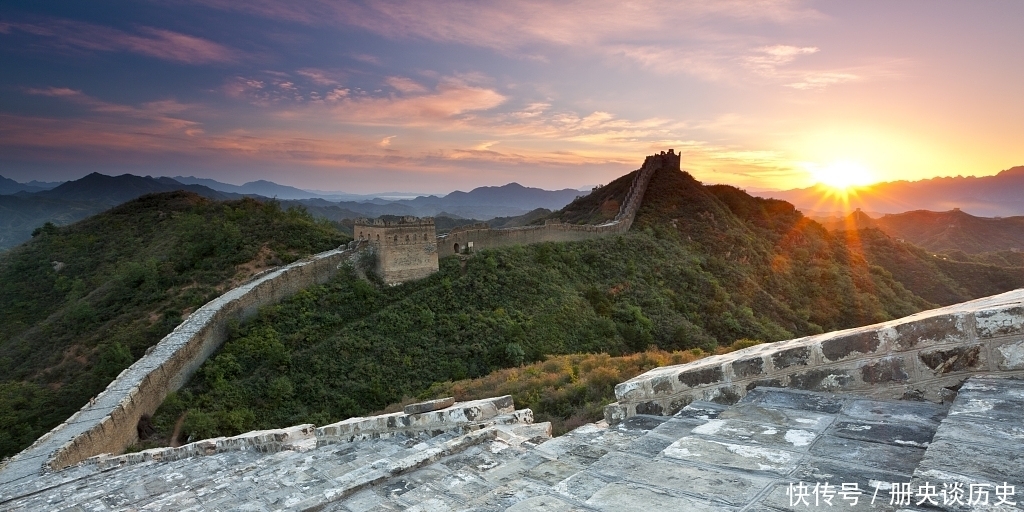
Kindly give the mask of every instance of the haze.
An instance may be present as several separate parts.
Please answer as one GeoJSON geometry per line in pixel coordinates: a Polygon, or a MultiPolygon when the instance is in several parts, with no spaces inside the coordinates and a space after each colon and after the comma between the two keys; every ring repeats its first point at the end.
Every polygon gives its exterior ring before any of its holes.
{"type": "Polygon", "coordinates": [[[682,153],[683,167],[700,180],[755,189],[808,187],[823,170],[855,165],[874,180],[919,179],[937,176],[988,175],[1021,163],[1024,74],[1024,2],[802,2],[798,1],[536,2],[380,2],[178,0],[173,2],[3,2],[0,16],[0,175],[20,181],[76,179],[90,172],[201,176],[234,183],[265,179],[302,188],[362,193],[396,190],[436,193],[511,182],[550,189],[605,183],[639,166],[644,155],[670,148],[682,153]]]}

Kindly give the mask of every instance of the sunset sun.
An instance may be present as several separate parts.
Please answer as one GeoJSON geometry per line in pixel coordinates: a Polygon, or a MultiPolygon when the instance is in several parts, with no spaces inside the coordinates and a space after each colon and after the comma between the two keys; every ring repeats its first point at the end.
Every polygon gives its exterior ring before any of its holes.
{"type": "Polygon", "coordinates": [[[854,162],[846,161],[838,161],[822,166],[815,166],[807,168],[816,183],[842,191],[854,187],[868,185],[878,180],[871,171],[862,165],[854,162]]]}

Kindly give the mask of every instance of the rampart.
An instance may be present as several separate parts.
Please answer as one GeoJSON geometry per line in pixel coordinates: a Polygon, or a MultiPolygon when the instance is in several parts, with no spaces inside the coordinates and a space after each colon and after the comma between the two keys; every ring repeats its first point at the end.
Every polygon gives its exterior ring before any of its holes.
{"type": "Polygon", "coordinates": [[[920,313],[900,319],[870,326],[761,345],[680,365],[657,368],[616,386],[615,392],[618,402],[605,407],[605,418],[612,425],[634,415],[672,415],[695,400],[732,404],[757,386],[788,387],[811,391],[840,392],[865,395],[874,398],[923,400],[949,402],[966,378],[976,374],[1024,375],[1024,288],[1007,293],[920,313]]]}
{"type": "MultiPolygon", "coordinates": [[[[205,439],[177,447],[160,447],[122,455],[101,454],[87,459],[103,468],[154,461],[169,461],[232,451],[249,450],[270,453],[286,450],[303,451],[320,446],[405,436],[414,437],[421,434],[436,435],[443,433],[462,434],[494,426],[533,426],[533,412],[529,409],[515,410],[511,396],[506,396],[457,403],[450,399],[440,407],[433,407],[417,412],[402,412],[366,417],[355,417],[318,428],[310,424],[306,424],[277,429],[248,432],[237,436],[205,439]]],[[[534,427],[540,434],[550,436],[550,423],[542,423],[534,427]]]]}
{"type": "Polygon", "coordinates": [[[341,264],[353,257],[358,248],[359,242],[351,242],[348,248],[328,251],[261,274],[200,307],[145,355],[124,371],[87,405],[11,459],[0,470],[0,484],[38,473],[41,467],[58,470],[101,453],[120,453],[138,439],[137,428],[141,416],[153,413],[169,393],[182,387],[200,366],[226,340],[229,322],[251,317],[262,307],[274,303],[312,285],[324,283],[334,275],[341,264]]]}
{"type": "Polygon", "coordinates": [[[627,232],[631,227],[653,173],[661,168],[680,169],[680,156],[671,150],[646,157],[644,164],[634,178],[626,197],[614,219],[604,224],[596,225],[583,225],[549,222],[541,226],[530,226],[500,229],[492,229],[485,223],[457,228],[438,238],[438,257],[444,257],[464,252],[470,247],[475,250],[543,242],[561,242],[578,241],[627,232]]]}

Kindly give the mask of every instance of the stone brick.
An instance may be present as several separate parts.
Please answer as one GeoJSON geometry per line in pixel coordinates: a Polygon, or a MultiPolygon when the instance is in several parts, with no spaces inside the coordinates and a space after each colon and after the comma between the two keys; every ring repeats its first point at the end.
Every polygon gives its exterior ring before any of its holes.
{"type": "Polygon", "coordinates": [[[674,390],[672,379],[669,377],[660,377],[652,380],[652,390],[655,395],[664,394],[671,394],[674,390]]]}
{"type": "Polygon", "coordinates": [[[984,359],[980,345],[962,347],[956,347],[945,350],[922,351],[919,355],[919,359],[936,375],[940,375],[957,372],[975,370],[984,368],[984,359]]]}
{"type": "Polygon", "coordinates": [[[663,407],[659,404],[653,401],[637,403],[635,407],[636,414],[657,415],[662,415],[663,407]]]}
{"type": "Polygon", "coordinates": [[[726,405],[732,405],[739,401],[742,397],[741,393],[733,386],[725,386],[708,391],[705,401],[726,405]]]}
{"type": "Polygon", "coordinates": [[[977,333],[979,338],[991,338],[1019,334],[1024,333],[1024,306],[1015,306],[1006,308],[981,311],[975,313],[977,333]]]}
{"type": "Polygon", "coordinates": [[[896,335],[895,340],[897,350],[908,350],[921,345],[928,345],[942,343],[963,343],[968,341],[968,335],[965,329],[965,319],[963,315],[943,315],[906,323],[895,326],[896,335]]]}
{"type": "Polygon", "coordinates": [[[773,364],[776,369],[782,369],[796,365],[802,365],[807,366],[810,362],[810,347],[797,347],[795,348],[780,351],[772,355],[772,360],[773,364]]]}
{"type": "Polygon", "coordinates": [[[422,401],[418,403],[411,403],[402,411],[409,415],[413,415],[430,412],[452,407],[455,402],[455,396],[450,396],[445,398],[439,398],[435,400],[422,401]]]}
{"type": "Polygon", "coordinates": [[[793,388],[815,391],[832,391],[846,387],[852,379],[846,370],[834,369],[814,369],[790,376],[790,384],[793,388]]]}
{"type": "Polygon", "coordinates": [[[757,376],[762,374],[764,370],[764,360],[760,357],[747,359],[734,362],[732,365],[733,372],[736,378],[741,379],[753,376],[757,376]]]}
{"type": "Polygon", "coordinates": [[[700,368],[683,372],[677,375],[679,382],[691,388],[714,383],[720,382],[724,379],[724,375],[721,366],[715,366],[707,368],[700,368]]]}
{"type": "Polygon", "coordinates": [[[872,354],[880,348],[881,343],[876,332],[871,331],[851,334],[822,341],[821,344],[822,353],[826,360],[831,361],[838,361],[846,358],[855,353],[864,354],[872,354]]]}
{"type": "Polygon", "coordinates": [[[1024,369],[1024,341],[1017,341],[992,348],[992,354],[999,369],[1005,371],[1024,369]]]}
{"type": "Polygon", "coordinates": [[[879,360],[861,367],[861,377],[864,382],[874,384],[879,383],[902,382],[907,382],[910,378],[903,358],[899,357],[892,357],[879,360]]]}

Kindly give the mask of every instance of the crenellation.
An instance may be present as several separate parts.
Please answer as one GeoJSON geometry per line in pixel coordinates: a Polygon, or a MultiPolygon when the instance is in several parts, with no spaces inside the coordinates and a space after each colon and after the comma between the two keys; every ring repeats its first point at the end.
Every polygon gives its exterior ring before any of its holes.
{"type": "Polygon", "coordinates": [[[634,415],[656,410],[670,416],[691,401],[717,401],[738,399],[761,384],[821,392],[846,392],[891,399],[907,397],[942,402],[950,400],[947,388],[955,388],[972,375],[1001,371],[1009,375],[1024,375],[1024,334],[1018,326],[1024,325],[1024,289],[1014,291],[871,326],[757,346],[676,366],[655,369],[615,386],[617,402],[605,410],[606,421],[614,424],[634,415]],[[666,376],[674,376],[679,383],[668,389],[666,376]],[[977,318],[977,332],[973,327],[973,318],[977,318]]]}

